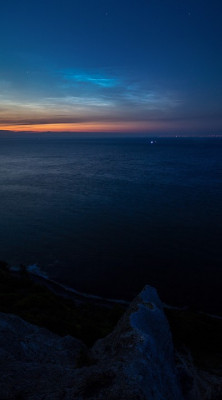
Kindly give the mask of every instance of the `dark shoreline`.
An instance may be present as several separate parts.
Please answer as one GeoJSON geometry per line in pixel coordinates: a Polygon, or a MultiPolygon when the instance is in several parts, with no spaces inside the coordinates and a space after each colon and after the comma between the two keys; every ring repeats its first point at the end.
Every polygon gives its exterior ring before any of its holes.
{"type": "MultiPolygon", "coordinates": [[[[45,275],[37,272],[36,273],[29,269],[30,266],[25,267],[22,263],[16,270],[12,267],[9,264],[5,263],[10,273],[20,278],[21,274],[20,267],[24,268],[25,272],[30,278],[34,282],[41,285],[45,287],[53,293],[58,296],[62,298],[70,300],[80,305],[86,303],[100,306],[101,307],[110,308],[114,305],[121,305],[124,309],[128,307],[133,299],[130,301],[124,299],[108,298],[101,296],[93,294],[82,292],[75,289],[52,279],[45,275]]],[[[165,310],[186,311],[191,311],[197,314],[205,316],[209,318],[215,319],[222,320],[222,315],[210,313],[193,307],[188,305],[179,306],[168,304],[163,301],[163,306],[165,310]]],[[[1,267],[1,260],[0,265],[1,267]]]]}
{"type": "MultiPolygon", "coordinates": [[[[126,308],[132,302],[122,299],[108,298],[78,291],[73,288],[67,286],[53,280],[47,277],[42,276],[29,272],[30,277],[33,281],[45,286],[55,294],[60,296],[71,300],[81,304],[86,301],[94,304],[109,308],[114,304],[118,304],[126,308]]],[[[192,308],[186,305],[182,306],[176,306],[164,303],[163,304],[164,309],[174,310],[181,311],[186,311],[192,308]]],[[[200,310],[195,310],[196,313],[206,316],[210,318],[222,320],[222,316],[220,315],[208,313],[200,310]]]]}
{"type": "MultiPolygon", "coordinates": [[[[68,288],[58,283],[30,273],[22,265],[20,271],[11,272],[6,263],[0,263],[0,311],[9,314],[15,314],[28,322],[48,329],[61,336],[71,335],[81,340],[90,347],[100,338],[104,337],[111,333],[128,306],[127,302],[87,295],[68,288]]],[[[201,313],[188,308],[171,307],[163,304],[164,310],[169,323],[175,348],[180,349],[187,348],[191,353],[195,363],[205,369],[215,371],[222,376],[222,345],[221,341],[222,331],[222,318],[201,313]]]]}
{"type": "Polygon", "coordinates": [[[43,277],[32,273],[28,273],[33,281],[45,286],[55,294],[81,304],[86,301],[94,304],[106,307],[110,307],[115,304],[119,304],[126,307],[131,303],[125,300],[107,298],[103,297],[80,292],[72,288],[68,287],[48,278],[43,277]]]}

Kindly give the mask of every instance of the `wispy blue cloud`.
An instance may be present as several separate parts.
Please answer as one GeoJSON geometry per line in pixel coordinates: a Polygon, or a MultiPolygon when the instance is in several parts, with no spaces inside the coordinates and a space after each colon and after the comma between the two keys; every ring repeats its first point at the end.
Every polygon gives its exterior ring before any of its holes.
{"type": "Polygon", "coordinates": [[[90,84],[105,88],[110,88],[118,86],[119,82],[119,80],[115,78],[111,77],[106,77],[102,75],[98,74],[82,73],[78,73],[71,71],[63,71],[63,79],[74,82],[75,83],[90,83],[90,84]]]}
{"type": "Polygon", "coordinates": [[[133,71],[103,70],[85,70],[70,68],[59,70],[53,66],[44,70],[36,68],[29,69],[30,73],[25,69],[18,82],[6,74],[0,81],[0,127],[11,123],[19,125],[28,124],[32,125],[39,124],[70,124],[87,123],[106,124],[115,123],[130,126],[135,126],[139,124],[150,126],[151,122],[155,123],[166,118],[174,118],[180,108],[179,94],[171,89],[162,87],[156,87],[150,77],[136,75],[133,71]]]}

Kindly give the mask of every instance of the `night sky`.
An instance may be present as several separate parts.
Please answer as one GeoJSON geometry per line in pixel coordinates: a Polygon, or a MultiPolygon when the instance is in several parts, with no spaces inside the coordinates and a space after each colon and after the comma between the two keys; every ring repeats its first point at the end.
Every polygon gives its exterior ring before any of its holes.
{"type": "Polygon", "coordinates": [[[31,131],[118,132],[169,135],[217,135],[222,133],[222,2],[218,0],[89,0],[5,0],[0,2],[0,130],[31,131]]]}

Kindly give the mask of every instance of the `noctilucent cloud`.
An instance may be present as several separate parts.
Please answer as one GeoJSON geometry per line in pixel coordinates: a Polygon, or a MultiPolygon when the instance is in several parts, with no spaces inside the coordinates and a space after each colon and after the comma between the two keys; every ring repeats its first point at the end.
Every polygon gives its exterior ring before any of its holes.
{"type": "Polygon", "coordinates": [[[0,131],[17,131],[110,132],[170,135],[217,135],[222,133],[222,3],[217,0],[207,1],[201,0],[23,0],[8,0],[0,3],[0,131]]]}

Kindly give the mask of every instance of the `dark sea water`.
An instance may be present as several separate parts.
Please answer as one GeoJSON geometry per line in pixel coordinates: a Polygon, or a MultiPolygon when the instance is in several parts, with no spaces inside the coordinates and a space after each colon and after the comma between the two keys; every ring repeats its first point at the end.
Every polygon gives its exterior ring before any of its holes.
{"type": "Polygon", "coordinates": [[[222,287],[222,139],[157,139],[152,145],[148,139],[92,139],[56,138],[13,138],[0,137],[0,258],[14,264],[37,264],[49,277],[78,290],[108,297],[131,299],[147,283],[157,287],[163,301],[176,305],[191,305],[199,309],[216,313],[221,313],[222,287]]]}

